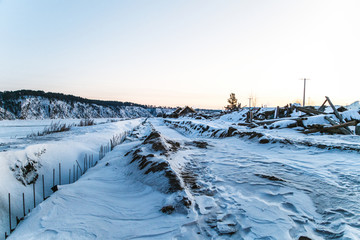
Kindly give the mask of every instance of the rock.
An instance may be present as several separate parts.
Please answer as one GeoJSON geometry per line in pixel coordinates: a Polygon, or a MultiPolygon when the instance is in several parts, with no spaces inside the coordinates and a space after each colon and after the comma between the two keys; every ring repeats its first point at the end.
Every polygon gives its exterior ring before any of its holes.
{"type": "Polygon", "coordinates": [[[312,240],[312,239],[305,236],[300,236],[298,240],[312,240]]]}
{"type": "Polygon", "coordinates": [[[262,137],[259,139],[259,143],[262,144],[266,144],[270,142],[270,140],[268,138],[262,137]]]}
{"type": "Polygon", "coordinates": [[[256,176],[267,179],[273,181],[278,181],[285,182],[285,180],[279,178],[274,176],[270,176],[261,174],[255,174],[256,176]]]}
{"type": "Polygon", "coordinates": [[[170,214],[174,212],[175,208],[173,206],[170,205],[162,207],[161,212],[168,214],[170,214]]]}

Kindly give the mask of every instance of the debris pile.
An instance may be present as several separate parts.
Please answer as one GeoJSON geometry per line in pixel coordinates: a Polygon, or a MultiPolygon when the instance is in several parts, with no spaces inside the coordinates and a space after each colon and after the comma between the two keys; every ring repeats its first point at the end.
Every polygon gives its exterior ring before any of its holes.
{"type": "Polygon", "coordinates": [[[246,113],[243,112],[244,120],[243,122],[239,122],[238,125],[253,127],[257,127],[262,126],[267,129],[288,128],[296,128],[306,134],[314,133],[318,132],[322,133],[351,135],[355,134],[360,135],[360,117],[359,110],[349,110],[342,106],[336,108],[328,96],[320,107],[306,106],[301,106],[298,104],[290,104],[282,108],[278,107],[274,109],[264,108],[258,108],[248,109],[246,113]],[[349,129],[350,126],[355,126],[354,130],[349,129]],[[325,106],[328,102],[329,107],[325,106]]]}

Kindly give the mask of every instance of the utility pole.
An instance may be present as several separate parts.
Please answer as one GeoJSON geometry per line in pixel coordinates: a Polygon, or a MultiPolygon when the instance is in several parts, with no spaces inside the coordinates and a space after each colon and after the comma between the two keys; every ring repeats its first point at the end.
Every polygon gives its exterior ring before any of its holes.
{"type": "Polygon", "coordinates": [[[299,79],[304,81],[303,99],[303,108],[305,105],[305,100],[306,86],[306,81],[310,80],[306,78],[301,79],[299,79]]]}
{"type": "Polygon", "coordinates": [[[252,97],[247,98],[249,99],[249,119],[248,120],[251,124],[252,120],[253,116],[252,117],[251,104],[252,97]]]}

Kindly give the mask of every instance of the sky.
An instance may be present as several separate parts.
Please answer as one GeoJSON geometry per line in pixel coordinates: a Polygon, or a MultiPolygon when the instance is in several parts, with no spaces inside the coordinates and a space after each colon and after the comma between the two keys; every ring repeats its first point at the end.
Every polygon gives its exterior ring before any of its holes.
{"type": "Polygon", "coordinates": [[[302,102],[303,92],[303,78],[307,78],[306,104],[321,105],[327,95],[335,104],[344,105],[360,100],[360,13],[360,0],[236,0],[218,1],[208,0],[154,1],[146,0],[97,0],[0,0],[0,91],[28,89],[58,92],[94,99],[126,101],[159,106],[189,106],[203,108],[224,108],[231,93],[235,93],[242,106],[249,104],[249,97],[253,98],[252,105],[282,106],[292,102],[302,102]]]}

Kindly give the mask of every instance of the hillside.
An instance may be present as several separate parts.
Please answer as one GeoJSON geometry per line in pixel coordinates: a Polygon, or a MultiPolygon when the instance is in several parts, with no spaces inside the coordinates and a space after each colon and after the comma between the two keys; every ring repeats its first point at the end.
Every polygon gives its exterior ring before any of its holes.
{"type": "Polygon", "coordinates": [[[54,119],[77,118],[122,118],[147,117],[151,116],[150,110],[147,106],[128,102],[93,100],[83,98],[71,95],[67,95],[59,93],[55,93],[39,91],[25,90],[20,90],[18,91],[12,91],[0,92],[0,120],[27,119],[54,119]]]}

